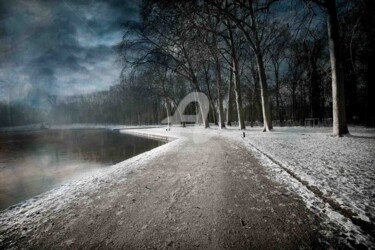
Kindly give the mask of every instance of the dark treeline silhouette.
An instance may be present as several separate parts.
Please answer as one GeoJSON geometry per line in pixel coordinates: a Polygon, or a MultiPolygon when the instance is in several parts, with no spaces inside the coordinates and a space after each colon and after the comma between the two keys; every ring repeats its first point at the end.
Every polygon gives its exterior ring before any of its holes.
{"type": "MultiPolygon", "coordinates": [[[[244,129],[246,120],[251,125],[256,122],[263,124],[264,131],[272,130],[272,123],[279,125],[300,125],[312,120],[329,125],[333,125],[333,135],[341,135],[347,133],[347,122],[361,124],[374,125],[374,104],[371,97],[374,93],[373,80],[373,63],[371,58],[374,53],[374,18],[372,14],[374,10],[374,4],[371,0],[352,1],[314,0],[286,1],[278,0],[218,1],[214,0],[196,1],[177,1],[149,0],[143,2],[141,23],[128,24],[122,47],[122,54],[129,66],[140,75],[151,70],[164,71],[165,77],[177,75],[185,79],[195,91],[204,91],[210,99],[212,109],[209,121],[214,122],[221,126],[231,125],[232,121],[237,121],[240,129],[244,129]]],[[[165,102],[176,97],[168,93],[164,93],[165,102]]]]}
{"type": "MultiPolygon", "coordinates": [[[[7,104],[0,104],[0,126],[14,125],[44,120],[53,123],[97,123],[152,124],[160,123],[163,118],[174,113],[179,102],[185,95],[193,91],[205,92],[210,101],[210,112],[207,120],[202,120],[206,128],[209,123],[215,123],[222,127],[235,124],[242,130],[245,126],[262,125],[267,132],[275,125],[303,125],[313,117],[322,124],[334,126],[333,135],[341,135],[347,133],[346,123],[375,126],[374,79],[375,38],[374,2],[370,0],[303,0],[288,1],[282,0],[249,0],[245,1],[229,0],[224,1],[214,0],[186,1],[144,0],[141,5],[141,17],[139,22],[125,23],[125,33],[119,50],[125,64],[120,83],[109,90],[88,95],[65,98],[49,98],[50,108],[42,113],[22,105],[11,105],[11,118],[7,104]]],[[[192,105],[187,112],[194,113],[199,105],[192,105]]]]}

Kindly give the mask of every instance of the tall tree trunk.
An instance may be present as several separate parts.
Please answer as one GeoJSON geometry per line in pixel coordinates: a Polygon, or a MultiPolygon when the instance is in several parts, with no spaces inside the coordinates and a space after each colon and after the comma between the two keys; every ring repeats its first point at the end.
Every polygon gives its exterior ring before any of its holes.
{"type": "Polygon", "coordinates": [[[233,34],[231,29],[229,25],[229,37],[230,43],[229,43],[231,51],[232,62],[233,76],[234,90],[236,98],[236,103],[238,119],[239,128],[240,130],[245,129],[245,124],[243,118],[242,98],[241,93],[239,65],[238,58],[238,54],[236,49],[236,45],[234,41],[233,34]]]}
{"type": "Polygon", "coordinates": [[[366,92],[365,105],[365,109],[364,113],[367,126],[375,126],[375,97],[374,99],[375,93],[375,60],[374,62],[375,54],[375,34],[374,28],[375,18],[373,14],[375,11],[375,4],[373,0],[364,0],[364,6],[366,10],[364,16],[364,20],[365,26],[364,24],[365,33],[368,38],[369,46],[369,52],[367,56],[367,71],[365,76],[366,82],[366,92]]]}
{"type": "Polygon", "coordinates": [[[171,104],[168,98],[166,96],[165,98],[165,107],[166,109],[168,122],[168,126],[169,126],[175,121],[170,121],[170,117],[172,116],[171,113],[172,113],[171,110],[171,104]]]}
{"type": "Polygon", "coordinates": [[[228,93],[227,115],[227,117],[226,122],[227,120],[227,126],[231,126],[232,121],[233,105],[233,84],[234,86],[233,77],[233,69],[231,69],[230,72],[229,86],[228,93]]]}
{"type": "Polygon", "coordinates": [[[234,85],[234,90],[236,98],[236,102],[238,119],[239,128],[240,130],[245,129],[245,125],[243,116],[242,97],[240,82],[239,68],[238,64],[238,60],[235,55],[235,57],[233,59],[233,65],[234,85]]]}
{"type": "Polygon", "coordinates": [[[280,90],[279,73],[279,63],[276,61],[274,61],[274,66],[275,80],[275,84],[276,106],[279,122],[279,126],[281,126],[282,122],[282,116],[280,108],[280,90]]]}
{"type": "Polygon", "coordinates": [[[216,60],[216,76],[217,88],[217,92],[218,98],[217,96],[218,106],[218,117],[219,115],[218,124],[220,129],[223,128],[225,128],[225,124],[224,120],[223,109],[222,97],[221,88],[222,83],[221,68],[220,62],[217,57],[216,60]]]}
{"type": "Polygon", "coordinates": [[[263,131],[265,131],[269,132],[272,127],[271,115],[268,98],[268,92],[267,81],[266,77],[264,64],[262,55],[260,51],[256,51],[256,59],[258,70],[261,89],[262,112],[263,114],[263,125],[264,123],[263,131]]]}
{"type": "MultiPolygon", "coordinates": [[[[165,86],[165,82],[164,80],[160,82],[162,82],[162,95],[164,96],[165,102],[165,106],[167,114],[168,120],[168,126],[172,125],[170,124],[176,122],[174,121],[170,121],[170,117],[172,116],[172,111],[171,102],[169,98],[168,97],[167,92],[165,86]]],[[[165,70],[165,76],[166,74],[167,70],[166,72],[165,70]]]]}
{"type": "Polygon", "coordinates": [[[332,91],[333,113],[333,136],[341,136],[345,134],[349,133],[347,126],[346,118],[345,103],[344,80],[343,68],[342,59],[340,48],[339,28],[338,24],[336,8],[335,0],[326,0],[325,2],[326,6],[329,43],[330,57],[332,73],[332,91]]]}
{"type": "Polygon", "coordinates": [[[209,107],[204,107],[202,106],[202,102],[200,100],[198,95],[198,101],[201,112],[203,123],[204,128],[209,128],[208,115],[206,116],[204,115],[204,111],[202,110],[207,109],[209,109],[209,107]]]}
{"type": "Polygon", "coordinates": [[[296,118],[296,106],[297,100],[296,95],[297,85],[294,80],[294,83],[292,83],[292,113],[291,118],[292,116],[293,126],[294,126],[296,118]]]}
{"type": "MultiPolygon", "coordinates": [[[[203,102],[199,99],[199,95],[198,94],[198,98],[197,102],[199,103],[199,107],[201,112],[202,118],[201,116],[204,128],[209,128],[208,115],[206,117],[205,114],[204,109],[209,109],[209,107],[202,107],[203,102]]],[[[195,87],[197,92],[200,92],[200,90],[197,78],[196,79],[195,75],[194,75],[192,83],[194,87],[195,87]]]]}
{"type": "Polygon", "coordinates": [[[215,124],[218,124],[217,120],[216,111],[213,98],[212,98],[210,85],[209,84],[209,80],[208,73],[206,73],[206,83],[208,95],[209,103],[210,101],[211,111],[213,111],[208,113],[210,114],[211,112],[212,118],[215,124]]]}
{"type": "Polygon", "coordinates": [[[250,120],[250,125],[252,128],[255,120],[254,113],[255,97],[256,86],[256,82],[254,82],[254,87],[252,91],[251,109],[250,120]]]}
{"type": "MultiPolygon", "coordinates": [[[[223,110],[223,106],[221,89],[222,81],[221,69],[221,65],[219,57],[220,52],[218,47],[217,40],[217,34],[213,33],[210,40],[211,43],[210,50],[213,56],[214,62],[215,60],[216,78],[217,98],[218,116],[217,125],[218,125],[220,129],[225,128],[225,124],[223,110]]],[[[216,30],[217,33],[220,33],[218,25],[220,20],[216,18],[215,22],[216,30]]],[[[213,25],[211,17],[209,13],[208,19],[210,24],[213,25]]],[[[216,115],[216,111],[217,110],[213,109],[214,114],[216,115]]]]}
{"type": "Polygon", "coordinates": [[[265,70],[261,45],[259,31],[257,27],[257,23],[253,7],[253,1],[249,0],[248,2],[252,26],[251,29],[254,37],[253,41],[248,33],[245,34],[250,43],[251,47],[256,55],[256,61],[258,70],[260,86],[261,86],[261,100],[262,104],[263,122],[264,123],[263,132],[267,131],[268,133],[272,128],[272,124],[271,115],[268,97],[268,93],[267,80],[265,70]]]}

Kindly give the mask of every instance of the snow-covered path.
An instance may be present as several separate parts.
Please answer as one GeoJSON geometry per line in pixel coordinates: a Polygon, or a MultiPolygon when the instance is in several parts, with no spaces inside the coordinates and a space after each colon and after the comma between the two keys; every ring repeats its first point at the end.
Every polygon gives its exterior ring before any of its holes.
{"type": "Polygon", "coordinates": [[[151,129],[140,131],[132,130],[133,133],[142,133],[146,136],[174,137],[178,139],[83,179],[53,190],[6,211],[0,213],[0,247],[67,248],[94,248],[162,249],[173,248],[226,249],[271,248],[280,247],[289,248],[338,247],[342,243],[337,241],[337,232],[332,231],[334,238],[323,234],[328,229],[321,219],[308,210],[297,195],[287,191],[285,187],[271,180],[265,170],[244,145],[230,139],[224,138],[218,130],[210,129],[172,128],[172,132],[161,129],[151,129]]]}
{"type": "Polygon", "coordinates": [[[254,246],[262,247],[277,244],[311,247],[315,244],[321,244],[323,238],[336,246],[344,241],[355,246],[372,246],[371,231],[364,229],[353,217],[373,225],[374,211],[374,131],[366,129],[352,129],[352,137],[332,138],[328,129],[277,128],[271,133],[261,133],[260,128],[248,129],[243,139],[243,132],[233,128],[225,129],[181,128],[173,127],[171,131],[166,131],[164,127],[129,131],[147,136],[178,139],[167,144],[76,181],[57,188],[0,213],[0,246],[20,247],[30,245],[34,246],[77,247],[82,246],[121,247],[130,246],[166,248],[198,245],[202,248],[223,248],[229,241],[239,247],[254,246]],[[312,212],[306,211],[300,197],[312,212]],[[339,204],[339,209],[331,204],[339,204]],[[353,214],[345,214],[346,209],[353,214]]]}
{"type": "MultiPolygon", "coordinates": [[[[327,214],[333,220],[339,221],[343,224],[348,224],[344,221],[349,219],[366,233],[374,236],[375,214],[375,129],[368,129],[357,127],[350,128],[351,136],[339,138],[330,136],[331,128],[306,128],[300,127],[284,128],[276,127],[272,133],[262,133],[259,128],[246,129],[246,137],[240,140],[251,150],[258,152],[263,163],[271,168],[279,167],[305,186],[317,196],[322,198],[323,203],[319,205],[296,187],[295,191],[300,193],[311,208],[327,214]],[[333,208],[334,213],[327,213],[327,207],[333,208]]],[[[289,182],[285,176],[274,174],[274,178],[285,183],[289,182]]],[[[237,139],[241,137],[242,132],[237,132],[237,136],[232,133],[225,133],[229,137],[237,139]]],[[[348,231],[353,230],[350,225],[346,225],[348,231]]]]}

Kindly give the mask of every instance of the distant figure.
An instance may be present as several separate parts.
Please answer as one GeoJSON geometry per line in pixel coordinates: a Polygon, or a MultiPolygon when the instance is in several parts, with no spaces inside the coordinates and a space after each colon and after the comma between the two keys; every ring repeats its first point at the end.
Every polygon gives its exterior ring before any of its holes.
{"type": "Polygon", "coordinates": [[[245,138],[245,132],[243,132],[243,138],[245,138]]]}

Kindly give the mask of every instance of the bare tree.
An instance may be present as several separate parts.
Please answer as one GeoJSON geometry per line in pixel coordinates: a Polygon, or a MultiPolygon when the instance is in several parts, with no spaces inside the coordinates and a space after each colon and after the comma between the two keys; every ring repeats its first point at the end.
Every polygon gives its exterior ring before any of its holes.
{"type": "MultiPolygon", "coordinates": [[[[263,24],[260,26],[259,17],[262,12],[269,9],[272,4],[278,0],[273,0],[265,1],[265,5],[258,6],[257,1],[252,0],[242,1],[237,0],[227,1],[225,5],[220,4],[213,0],[211,2],[218,14],[226,17],[242,32],[255,56],[257,65],[261,89],[262,110],[263,116],[263,122],[264,126],[263,131],[270,131],[272,128],[271,112],[269,103],[268,90],[266,71],[264,63],[264,54],[269,42],[271,41],[270,36],[265,35],[266,33],[267,25],[263,24]]],[[[277,35],[273,34],[272,33],[273,39],[277,38],[277,35]]]]}
{"type": "Polygon", "coordinates": [[[243,116],[242,95],[241,88],[240,75],[239,58],[239,54],[234,36],[234,32],[232,26],[231,21],[228,21],[228,28],[229,40],[228,44],[230,48],[231,58],[231,68],[232,74],[231,72],[232,79],[229,80],[233,82],[237,112],[238,121],[239,129],[245,129],[245,124],[243,116]]]}
{"type": "MultiPolygon", "coordinates": [[[[200,68],[200,64],[204,58],[201,53],[208,53],[200,48],[196,44],[198,32],[192,21],[194,17],[194,9],[196,6],[192,3],[182,3],[178,2],[174,3],[155,1],[155,5],[152,4],[143,10],[144,15],[144,19],[141,27],[137,25],[129,27],[129,32],[124,36],[123,47],[123,51],[130,51],[135,49],[138,54],[135,61],[127,62],[133,65],[142,65],[151,62],[156,63],[160,62],[157,55],[161,55],[167,59],[160,61],[174,72],[188,79],[195,91],[201,92],[201,87],[199,83],[198,74],[200,68]]],[[[201,110],[203,124],[205,128],[209,127],[208,119],[204,115],[203,109],[208,107],[198,106],[201,110]]],[[[128,55],[124,57],[132,58],[133,55],[128,55]]],[[[200,104],[202,101],[197,100],[200,104]]]]}
{"type": "Polygon", "coordinates": [[[327,23],[329,43],[330,60],[331,64],[332,76],[332,93],[333,115],[333,136],[341,136],[349,133],[346,120],[345,99],[344,80],[343,63],[340,40],[338,19],[337,16],[336,4],[335,0],[311,0],[321,6],[325,9],[327,17],[327,23]]]}

